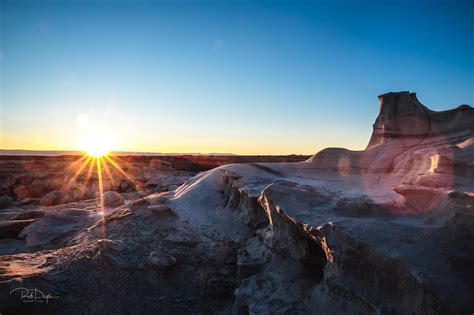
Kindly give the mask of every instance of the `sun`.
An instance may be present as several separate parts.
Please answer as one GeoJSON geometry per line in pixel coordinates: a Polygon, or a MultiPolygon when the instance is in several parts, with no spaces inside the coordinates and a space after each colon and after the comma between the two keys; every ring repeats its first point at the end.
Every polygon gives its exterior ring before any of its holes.
{"type": "Polygon", "coordinates": [[[108,153],[108,151],[102,148],[96,147],[91,148],[87,150],[87,154],[90,156],[97,158],[99,158],[107,155],[108,153]]]}
{"type": "Polygon", "coordinates": [[[81,149],[86,152],[88,156],[94,157],[96,158],[100,158],[109,154],[110,142],[107,137],[99,132],[91,132],[81,140],[81,149]]]}

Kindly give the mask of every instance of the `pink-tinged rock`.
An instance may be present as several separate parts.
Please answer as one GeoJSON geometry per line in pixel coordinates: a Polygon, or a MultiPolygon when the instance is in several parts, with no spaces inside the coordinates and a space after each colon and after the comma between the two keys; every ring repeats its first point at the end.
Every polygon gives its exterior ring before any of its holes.
{"type": "Polygon", "coordinates": [[[53,191],[52,191],[43,196],[40,201],[40,204],[44,206],[50,206],[57,205],[62,203],[63,195],[63,194],[61,191],[57,190],[53,191]]]}
{"type": "Polygon", "coordinates": [[[26,186],[20,185],[22,186],[17,187],[14,191],[16,195],[18,200],[24,199],[28,197],[29,196],[29,192],[26,186]]]}

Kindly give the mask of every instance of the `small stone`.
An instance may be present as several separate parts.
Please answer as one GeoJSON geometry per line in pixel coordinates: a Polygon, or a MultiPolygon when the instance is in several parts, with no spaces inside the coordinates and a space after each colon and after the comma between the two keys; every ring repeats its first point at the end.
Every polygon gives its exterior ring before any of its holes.
{"type": "Polygon", "coordinates": [[[151,267],[159,269],[165,269],[173,266],[176,265],[177,261],[175,257],[166,253],[162,251],[151,251],[147,259],[147,264],[151,267]]]}
{"type": "Polygon", "coordinates": [[[167,202],[168,198],[164,196],[156,196],[158,197],[151,198],[147,198],[151,206],[152,205],[159,205],[163,204],[167,202]]]}
{"type": "Polygon", "coordinates": [[[150,205],[152,206],[148,206],[148,209],[153,212],[156,213],[162,214],[165,213],[171,213],[173,212],[171,208],[169,206],[165,205],[150,205]]]}

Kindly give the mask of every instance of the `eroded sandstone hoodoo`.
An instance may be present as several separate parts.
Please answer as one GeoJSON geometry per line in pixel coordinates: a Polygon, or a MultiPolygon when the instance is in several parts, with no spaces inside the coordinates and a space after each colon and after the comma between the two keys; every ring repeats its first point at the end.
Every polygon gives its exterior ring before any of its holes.
{"type": "Polygon", "coordinates": [[[431,110],[419,102],[415,93],[405,92],[391,92],[379,96],[380,106],[380,112],[373,126],[373,132],[367,147],[368,149],[379,144],[390,142],[392,140],[398,140],[403,141],[395,145],[417,146],[415,145],[426,145],[437,140],[447,143],[454,142],[454,143],[471,136],[474,132],[474,109],[467,105],[462,105],[457,108],[449,110],[437,112],[431,110]]]}

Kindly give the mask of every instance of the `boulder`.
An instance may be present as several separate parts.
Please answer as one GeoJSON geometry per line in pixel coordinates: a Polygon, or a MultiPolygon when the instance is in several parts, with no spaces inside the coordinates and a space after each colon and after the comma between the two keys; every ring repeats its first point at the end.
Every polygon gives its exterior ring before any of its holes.
{"type": "Polygon", "coordinates": [[[103,194],[103,202],[105,207],[117,207],[124,204],[124,200],[122,196],[118,193],[114,191],[108,191],[103,194]]]}
{"type": "Polygon", "coordinates": [[[57,190],[53,190],[55,191],[52,191],[43,196],[40,201],[40,204],[44,206],[50,206],[57,205],[62,203],[63,195],[62,191],[57,190]]]}

